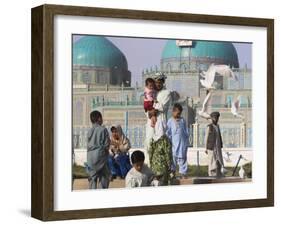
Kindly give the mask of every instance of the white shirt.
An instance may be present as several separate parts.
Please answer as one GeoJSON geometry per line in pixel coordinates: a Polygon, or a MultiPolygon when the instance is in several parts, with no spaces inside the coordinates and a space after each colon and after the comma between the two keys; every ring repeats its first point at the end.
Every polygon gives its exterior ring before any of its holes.
{"type": "Polygon", "coordinates": [[[157,93],[157,102],[156,104],[155,102],[153,107],[157,110],[158,110],[157,121],[154,128],[152,127],[151,126],[151,122],[149,118],[148,117],[146,128],[146,146],[148,147],[149,144],[152,138],[155,142],[156,141],[162,137],[166,132],[167,117],[167,113],[170,105],[171,99],[171,91],[164,89],[163,89],[157,93]]]}
{"type": "Polygon", "coordinates": [[[150,186],[153,178],[153,172],[144,164],[142,168],[141,172],[137,171],[133,166],[131,169],[127,174],[125,180],[126,187],[132,188],[137,187],[139,187],[150,186]]]}

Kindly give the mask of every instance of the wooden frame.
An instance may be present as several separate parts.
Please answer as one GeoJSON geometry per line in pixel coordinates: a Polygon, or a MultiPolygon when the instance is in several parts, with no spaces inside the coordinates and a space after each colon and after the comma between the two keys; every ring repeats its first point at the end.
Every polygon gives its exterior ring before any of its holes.
{"type": "Polygon", "coordinates": [[[274,206],[274,20],[268,19],[205,15],[129,10],[117,9],[97,8],[51,5],[43,5],[32,9],[32,187],[31,216],[44,221],[87,218],[110,217],[132,215],[155,214],[194,211],[227,209],[274,206]],[[54,118],[53,113],[54,109],[53,100],[54,90],[53,81],[53,72],[54,64],[53,60],[54,36],[54,15],[92,16],[99,17],[123,18],[149,20],[205,23],[212,24],[234,25],[264,27],[267,28],[267,140],[267,199],[262,199],[235,201],[228,201],[197,203],[179,204],[117,208],[96,209],[86,210],[54,211],[54,185],[53,181],[54,175],[53,130],[54,118]]]}

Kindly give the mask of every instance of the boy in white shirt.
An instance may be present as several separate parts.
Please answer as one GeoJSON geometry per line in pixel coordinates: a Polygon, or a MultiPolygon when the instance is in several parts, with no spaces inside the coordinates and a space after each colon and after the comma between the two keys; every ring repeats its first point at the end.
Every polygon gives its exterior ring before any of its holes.
{"type": "Polygon", "coordinates": [[[156,181],[153,181],[154,177],[153,173],[150,169],[145,163],[144,165],[145,156],[143,152],[139,150],[135,150],[131,155],[131,162],[133,166],[131,169],[127,174],[125,180],[126,187],[130,188],[139,187],[152,186],[152,180],[154,185],[156,181]]]}

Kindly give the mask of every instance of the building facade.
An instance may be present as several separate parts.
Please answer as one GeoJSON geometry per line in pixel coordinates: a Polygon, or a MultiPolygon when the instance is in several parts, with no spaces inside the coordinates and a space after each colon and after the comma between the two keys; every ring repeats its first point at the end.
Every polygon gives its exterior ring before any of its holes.
{"type": "Polygon", "coordinates": [[[131,141],[133,147],[138,148],[144,147],[146,118],[143,108],[143,98],[144,82],[146,78],[151,77],[157,72],[164,72],[167,76],[166,85],[168,89],[178,91],[181,97],[180,102],[184,107],[183,115],[186,119],[190,135],[189,140],[190,146],[203,147],[207,121],[197,117],[198,110],[202,107],[202,103],[206,95],[206,90],[200,86],[200,71],[207,70],[210,64],[225,64],[230,66],[239,79],[235,81],[227,77],[216,76],[215,83],[216,89],[212,95],[210,111],[217,111],[221,112],[220,124],[224,141],[227,147],[233,148],[240,147],[251,147],[251,91],[252,75],[251,70],[245,65],[241,68],[239,64],[236,50],[232,43],[226,42],[193,41],[185,40],[168,40],[162,52],[159,68],[155,66],[143,70],[142,75],[143,83],[139,86],[131,86],[131,74],[128,68],[126,57],[112,42],[102,36],[85,36],[73,44],[73,140],[75,148],[85,148],[87,131],[91,125],[89,115],[92,110],[98,110],[102,112],[105,126],[109,128],[112,124],[120,124],[131,141]],[[239,97],[241,102],[241,113],[245,116],[244,120],[232,117],[230,110],[233,101],[239,97]]]}

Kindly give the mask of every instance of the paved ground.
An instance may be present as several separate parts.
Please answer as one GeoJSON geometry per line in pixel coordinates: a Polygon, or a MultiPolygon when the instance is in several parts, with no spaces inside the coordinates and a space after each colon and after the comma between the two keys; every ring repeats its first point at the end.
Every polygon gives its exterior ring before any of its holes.
{"type": "MultiPolygon", "coordinates": [[[[88,189],[88,179],[75,179],[74,182],[73,189],[76,190],[81,190],[88,189]]],[[[116,179],[111,182],[110,183],[109,187],[112,188],[121,188],[125,187],[125,180],[120,179],[116,179]]]]}
{"type": "MultiPolygon", "coordinates": [[[[174,181],[174,184],[177,185],[199,184],[216,183],[225,183],[244,182],[251,182],[251,179],[241,179],[237,177],[230,177],[219,179],[208,177],[193,177],[191,178],[178,180],[174,181]]],[[[86,179],[75,179],[74,182],[73,189],[76,190],[83,190],[88,189],[88,180],[86,179]]],[[[120,179],[116,179],[111,182],[109,188],[124,188],[125,186],[125,180],[120,179]]]]}

